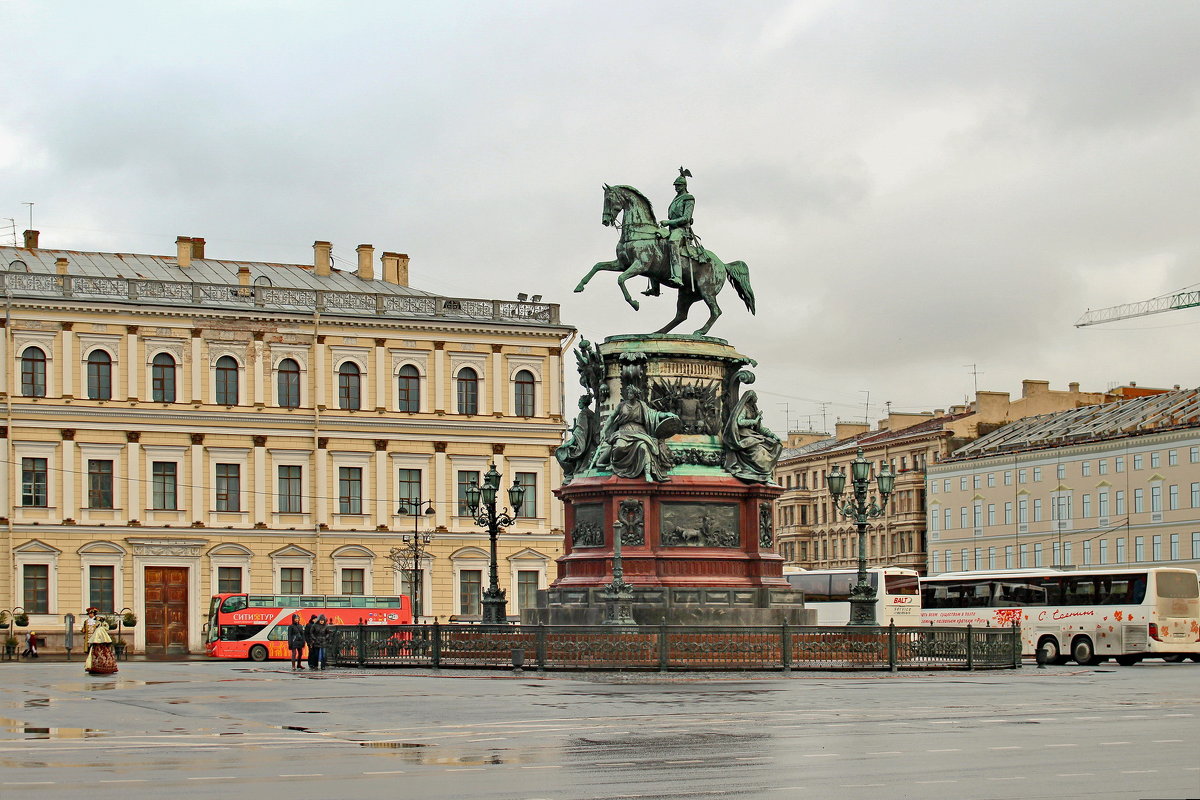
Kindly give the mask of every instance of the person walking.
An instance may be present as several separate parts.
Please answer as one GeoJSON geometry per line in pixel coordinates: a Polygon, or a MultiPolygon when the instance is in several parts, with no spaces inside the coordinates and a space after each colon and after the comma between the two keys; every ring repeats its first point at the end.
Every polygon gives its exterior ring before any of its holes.
{"type": "Polygon", "coordinates": [[[37,647],[37,636],[36,631],[30,630],[26,635],[26,648],[22,653],[22,657],[38,658],[37,647]]]}
{"type": "MultiPolygon", "coordinates": [[[[330,643],[332,633],[328,626],[326,617],[322,614],[318,618],[312,629],[312,636],[315,647],[317,651],[316,668],[321,670],[325,670],[327,666],[327,648],[330,643]]],[[[310,664],[312,663],[310,654],[310,664]]]]}
{"type": "Polygon", "coordinates": [[[315,640],[313,631],[316,625],[318,616],[313,614],[303,628],[304,637],[308,650],[308,666],[310,670],[317,670],[318,647],[315,640]]]}
{"type": "Polygon", "coordinates": [[[302,657],[306,643],[304,626],[300,623],[300,613],[294,613],[287,630],[288,641],[291,657],[292,670],[303,670],[302,657]]]}

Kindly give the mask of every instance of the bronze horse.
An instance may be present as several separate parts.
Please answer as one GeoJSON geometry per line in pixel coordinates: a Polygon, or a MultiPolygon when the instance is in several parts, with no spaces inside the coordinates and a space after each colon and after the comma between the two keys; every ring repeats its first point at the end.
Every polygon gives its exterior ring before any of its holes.
{"type": "Polygon", "coordinates": [[[606,271],[621,273],[617,280],[625,300],[637,311],[640,303],[633,299],[625,285],[627,280],[636,276],[645,276],[678,290],[676,318],[655,333],[667,333],[686,319],[691,306],[702,299],[710,311],[709,319],[694,335],[705,335],[722,312],[716,301],[728,278],[750,312],[755,313],[754,295],[750,284],[748,267],[741,260],[725,264],[706,248],[703,261],[686,257],[681,282],[671,281],[667,234],[656,222],[650,201],[632,186],[605,186],[602,225],[620,228],[621,234],[616,250],[617,260],[597,263],[575,288],[574,292],[581,292],[596,273],[606,271]]]}

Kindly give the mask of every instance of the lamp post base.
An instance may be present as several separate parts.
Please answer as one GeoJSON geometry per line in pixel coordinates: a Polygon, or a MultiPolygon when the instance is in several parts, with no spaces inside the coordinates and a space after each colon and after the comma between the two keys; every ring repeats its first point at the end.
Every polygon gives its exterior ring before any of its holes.
{"type": "Polygon", "coordinates": [[[500,589],[494,590],[488,589],[483,592],[482,603],[482,616],[481,623],[487,625],[508,625],[506,609],[506,596],[504,590],[500,589]]]}
{"type": "Polygon", "coordinates": [[[858,584],[852,588],[852,592],[849,600],[850,606],[850,614],[849,625],[858,625],[873,626],[877,624],[876,617],[876,596],[869,584],[858,584]]]}
{"type": "Polygon", "coordinates": [[[601,595],[605,606],[604,625],[637,626],[632,614],[632,604],[634,597],[633,587],[617,577],[613,582],[607,585],[601,595]]]}

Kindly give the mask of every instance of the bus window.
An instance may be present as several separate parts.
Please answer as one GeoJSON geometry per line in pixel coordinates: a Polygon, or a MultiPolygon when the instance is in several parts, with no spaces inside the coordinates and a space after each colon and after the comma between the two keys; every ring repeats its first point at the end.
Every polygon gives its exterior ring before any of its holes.
{"type": "Polygon", "coordinates": [[[1064,580],[1064,600],[1067,605],[1096,605],[1099,601],[1099,591],[1097,585],[1097,580],[1093,577],[1070,577],[1064,580]]]}
{"type": "Polygon", "coordinates": [[[897,595],[916,596],[919,592],[919,583],[917,575],[897,575],[885,574],[884,578],[885,592],[891,595],[897,595]]]}
{"type": "Polygon", "coordinates": [[[224,641],[240,641],[248,639],[261,632],[267,626],[263,625],[228,625],[220,627],[220,639],[224,641]]]}
{"type": "Polygon", "coordinates": [[[829,599],[830,574],[806,574],[802,573],[786,576],[794,589],[803,592],[805,602],[827,602],[829,599]]]}
{"type": "Polygon", "coordinates": [[[246,608],[247,603],[245,595],[235,595],[226,598],[221,608],[221,612],[230,613],[246,608]]]}
{"type": "Polygon", "coordinates": [[[1157,576],[1156,587],[1158,596],[1162,598],[1189,599],[1197,598],[1200,594],[1198,590],[1200,584],[1195,577],[1187,573],[1179,572],[1159,572],[1157,576]]]}

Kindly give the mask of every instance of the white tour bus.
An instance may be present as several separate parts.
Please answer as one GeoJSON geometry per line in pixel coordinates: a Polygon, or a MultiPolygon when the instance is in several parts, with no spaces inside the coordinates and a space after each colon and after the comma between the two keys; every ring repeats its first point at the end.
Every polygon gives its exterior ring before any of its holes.
{"type": "MultiPolygon", "coordinates": [[[[857,580],[857,569],[821,570],[802,570],[792,567],[784,570],[784,576],[794,588],[803,592],[805,608],[817,610],[817,625],[847,625],[850,617],[849,593],[857,580]]],[[[895,567],[879,567],[867,569],[868,581],[876,592],[876,623],[885,626],[893,622],[898,626],[918,626],[921,622],[921,599],[919,589],[919,574],[914,570],[895,567]]]]}
{"type": "Polygon", "coordinates": [[[1200,661],[1200,577],[1195,570],[1180,568],[1125,569],[1064,571],[1052,569],[1029,569],[947,573],[921,578],[923,622],[935,624],[1007,626],[1021,624],[1024,655],[1033,655],[1040,649],[1047,663],[1065,663],[1070,657],[1080,664],[1094,665],[1113,657],[1121,665],[1131,665],[1151,656],[1174,662],[1187,657],[1200,661]]]}

